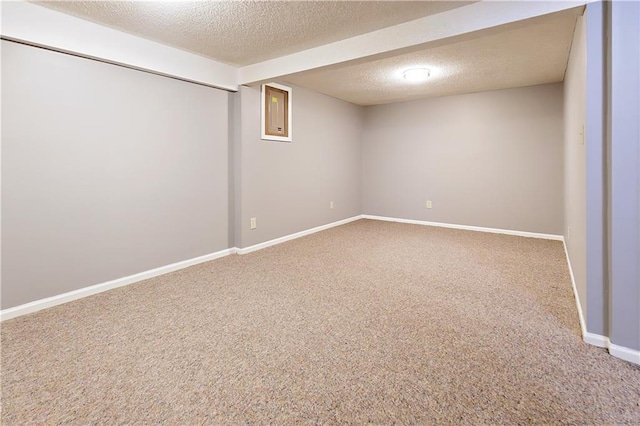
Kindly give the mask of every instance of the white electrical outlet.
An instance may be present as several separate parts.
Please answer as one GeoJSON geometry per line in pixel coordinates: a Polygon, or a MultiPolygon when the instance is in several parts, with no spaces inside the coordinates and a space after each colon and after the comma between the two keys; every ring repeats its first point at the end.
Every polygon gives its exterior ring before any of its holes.
{"type": "Polygon", "coordinates": [[[256,229],[257,227],[257,222],[255,217],[250,219],[250,229],[256,229]]]}
{"type": "Polygon", "coordinates": [[[429,209],[433,208],[432,207],[432,201],[428,200],[430,201],[426,201],[426,207],[429,209]]]}
{"type": "Polygon", "coordinates": [[[334,202],[332,201],[330,201],[330,205],[329,207],[330,209],[334,209],[334,202]]]}

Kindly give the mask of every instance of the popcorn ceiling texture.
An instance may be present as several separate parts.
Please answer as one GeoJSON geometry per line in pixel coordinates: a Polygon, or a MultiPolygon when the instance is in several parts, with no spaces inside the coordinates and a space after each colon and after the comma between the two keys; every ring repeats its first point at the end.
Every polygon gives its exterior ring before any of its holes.
{"type": "Polygon", "coordinates": [[[165,44],[203,55],[216,60],[236,65],[246,65],[296,52],[466,5],[472,2],[418,1],[210,1],[191,2],[169,1],[46,1],[35,3],[69,14],[165,44]]]}
{"type": "Polygon", "coordinates": [[[365,424],[637,424],[640,417],[640,369],[581,341],[575,302],[561,242],[405,224],[361,220],[243,256],[230,256],[2,323],[2,424],[365,424]]]}
{"type": "Polygon", "coordinates": [[[577,18],[584,8],[579,8],[548,15],[478,33],[461,41],[452,40],[444,45],[378,60],[308,71],[286,77],[286,81],[359,105],[372,105],[430,97],[444,96],[559,82],[563,81],[573,37],[573,33],[577,18]],[[432,76],[425,82],[411,84],[402,77],[402,70],[413,67],[425,67],[432,70],[432,76]]]}

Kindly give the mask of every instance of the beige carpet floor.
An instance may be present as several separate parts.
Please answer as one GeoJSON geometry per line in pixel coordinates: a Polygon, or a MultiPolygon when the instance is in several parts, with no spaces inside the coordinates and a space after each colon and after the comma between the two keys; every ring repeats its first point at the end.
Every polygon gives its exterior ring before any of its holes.
{"type": "Polygon", "coordinates": [[[640,424],[640,369],[580,341],[577,312],[561,242],[410,225],[362,220],[243,256],[231,256],[2,323],[2,424],[366,424],[640,424]]]}

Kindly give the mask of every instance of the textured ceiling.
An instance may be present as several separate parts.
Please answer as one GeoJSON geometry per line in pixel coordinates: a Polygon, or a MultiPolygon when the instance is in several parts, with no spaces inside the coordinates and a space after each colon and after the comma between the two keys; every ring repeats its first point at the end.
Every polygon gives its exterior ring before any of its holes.
{"type": "Polygon", "coordinates": [[[488,34],[429,49],[375,61],[311,71],[287,76],[285,81],[360,105],[371,105],[423,98],[501,89],[563,81],[576,20],[583,11],[581,7],[492,30],[488,34]],[[432,75],[427,81],[420,83],[410,83],[402,77],[402,70],[415,67],[430,68],[432,75]]]}
{"type": "Polygon", "coordinates": [[[333,42],[466,5],[472,2],[432,1],[240,1],[52,1],[36,2],[40,5],[191,52],[234,65],[247,65],[333,42]]]}

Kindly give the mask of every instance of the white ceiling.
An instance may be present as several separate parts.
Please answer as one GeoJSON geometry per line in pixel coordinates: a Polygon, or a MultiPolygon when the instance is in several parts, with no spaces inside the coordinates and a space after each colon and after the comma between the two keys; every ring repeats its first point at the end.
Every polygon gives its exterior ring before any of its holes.
{"type": "Polygon", "coordinates": [[[563,81],[577,18],[584,9],[580,7],[481,32],[461,41],[453,40],[444,45],[388,58],[352,65],[340,65],[325,69],[313,70],[287,76],[285,81],[360,105],[371,105],[429,97],[441,96],[551,83],[563,81]],[[423,66],[431,71],[431,77],[420,83],[410,83],[402,77],[402,70],[423,66]]]}
{"type": "Polygon", "coordinates": [[[264,79],[285,81],[360,105],[368,105],[563,81],[577,17],[583,13],[582,2],[551,1],[537,2],[524,0],[499,2],[413,1],[175,1],[46,1],[37,4],[219,61],[237,65],[241,83],[254,84],[264,79]],[[404,69],[417,66],[429,68],[433,74],[425,83],[411,84],[400,75],[404,69]],[[350,50],[363,52],[351,56],[350,50]]]}
{"type": "Polygon", "coordinates": [[[47,1],[37,2],[37,4],[117,29],[227,63],[241,66],[255,63],[333,42],[466,5],[472,2],[452,1],[216,1],[47,1]]]}

